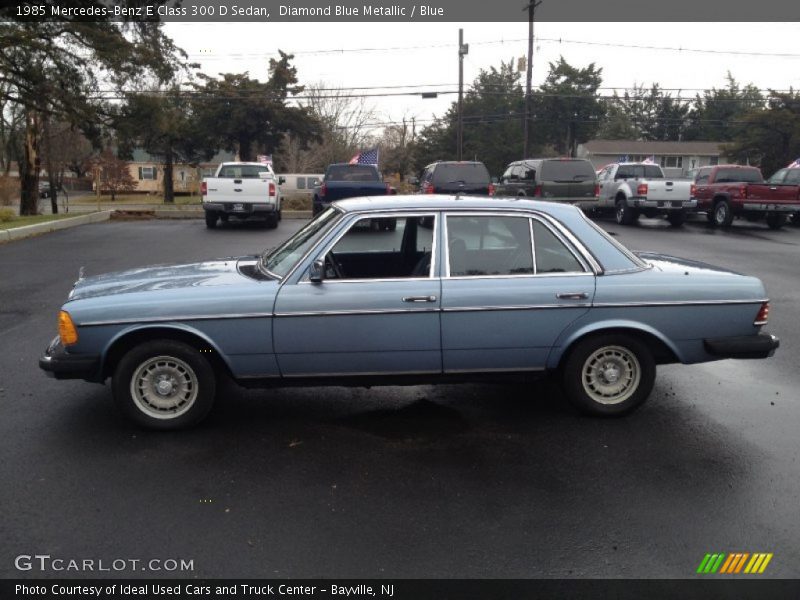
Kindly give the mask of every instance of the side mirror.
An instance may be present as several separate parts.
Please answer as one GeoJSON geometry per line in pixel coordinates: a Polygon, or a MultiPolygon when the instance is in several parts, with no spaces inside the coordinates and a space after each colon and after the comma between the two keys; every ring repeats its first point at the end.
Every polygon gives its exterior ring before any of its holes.
{"type": "Polygon", "coordinates": [[[309,280],[313,283],[321,283],[324,278],[325,258],[317,258],[313,261],[309,271],[309,280]]]}
{"type": "Polygon", "coordinates": [[[281,176],[279,176],[278,179],[278,183],[279,185],[283,185],[284,184],[286,180],[285,177],[281,176]]]}

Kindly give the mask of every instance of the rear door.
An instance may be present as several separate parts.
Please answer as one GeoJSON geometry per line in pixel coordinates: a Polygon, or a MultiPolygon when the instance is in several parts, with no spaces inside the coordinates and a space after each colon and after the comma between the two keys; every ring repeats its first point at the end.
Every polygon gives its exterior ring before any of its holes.
{"type": "Polygon", "coordinates": [[[445,373],[540,370],[545,368],[547,357],[555,341],[568,324],[589,310],[595,290],[594,273],[557,232],[538,218],[525,215],[451,213],[446,216],[446,236],[444,246],[445,276],[442,280],[442,301],[441,330],[443,368],[445,373]]]}

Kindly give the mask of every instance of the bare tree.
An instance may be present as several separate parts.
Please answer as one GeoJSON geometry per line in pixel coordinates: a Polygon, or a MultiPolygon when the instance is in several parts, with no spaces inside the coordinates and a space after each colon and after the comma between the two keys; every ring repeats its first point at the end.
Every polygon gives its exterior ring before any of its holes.
{"type": "Polygon", "coordinates": [[[111,195],[112,202],[118,193],[130,192],[135,189],[136,183],[131,175],[128,163],[120,159],[110,149],[106,149],[96,158],[96,168],[100,168],[100,175],[98,184],[101,190],[107,190],[111,195]]]}
{"type": "Polygon", "coordinates": [[[414,164],[414,143],[416,136],[416,128],[415,117],[410,117],[406,114],[399,123],[387,126],[384,130],[379,144],[382,158],[382,168],[383,172],[397,173],[401,182],[412,172],[414,164]]]}

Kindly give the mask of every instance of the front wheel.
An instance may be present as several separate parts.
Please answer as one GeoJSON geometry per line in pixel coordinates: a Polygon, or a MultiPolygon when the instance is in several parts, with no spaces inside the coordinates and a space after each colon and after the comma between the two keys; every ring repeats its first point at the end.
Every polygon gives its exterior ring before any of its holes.
{"type": "Polygon", "coordinates": [[[673,211],[668,214],[667,218],[669,222],[672,227],[681,227],[684,223],[686,219],[686,212],[682,211],[673,211]]]}
{"type": "Polygon", "coordinates": [[[781,228],[786,224],[787,218],[785,214],[777,213],[769,213],[766,218],[766,223],[770,229],[777,230],[781,228]]]}
{"type": "Polygon", "coordinates": [[[151,429],[168,430],[191,427],[200,422],[210,411],[215,397],[216,378],[213,368],[199,351],[185,343],[172,340],[158,340],[143,343],[133,348],[125,354],[116,367],[112,380],[112,388],[115,401],[126,415],[140,425],[151,429]]]}
{"type": "Polygon", "coordinates": [[[647,399],[654,385],[656,368],[652,354],[645,344],[633,337],[623,334],[609,334],[590,337],[579,342],[570,353],[563,366],[563,386],[569,401],[584,413],[597,416],[615,416],[627,413],[635,409],[647,399]]]}

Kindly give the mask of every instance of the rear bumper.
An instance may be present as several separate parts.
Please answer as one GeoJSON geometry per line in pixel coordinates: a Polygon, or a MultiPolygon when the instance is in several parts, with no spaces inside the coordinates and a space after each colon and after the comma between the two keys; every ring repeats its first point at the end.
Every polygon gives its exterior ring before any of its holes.
{"type": "Polygon", "coordinates": [[[205,211],[235,215],[262,214],[274,213],[276,210],[276,205],[272,203],[249,203],[245,202],[241,203],[225,202],[204,202],[202,206],[205,211]],[[237,205],[242,206],[241,210],[236,208],[237,205]]]}
{"type": "Polygon", "coordinates": [[[689,210],[696,210],[697,206],[697,200],[686,200],[682,201],[678,200],[654,200],[643,198],[632,198],[631,203],[634,207],[641,208],[649,208],[666,211],[689,210]]]}
{"type": "Polygon", "coordinates": [[[779,345],[779,339],[773,335],[762,332],[756,335],[710,339],[704,339],[704,347],[709,354],[719,358],[737,358],[741,359],[754,358],[766,358],[772,356],[779,345]]]}
{"type": "Polygon", "coordinates": [[[73,354],[67,353],[58,336],[51,341],[43,356],[39,360],[39,366],[49,376],[59,379],[94,379],[99,370],[100,360],[99,355],[73,354]]]}

